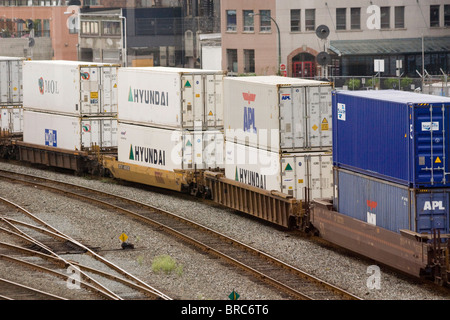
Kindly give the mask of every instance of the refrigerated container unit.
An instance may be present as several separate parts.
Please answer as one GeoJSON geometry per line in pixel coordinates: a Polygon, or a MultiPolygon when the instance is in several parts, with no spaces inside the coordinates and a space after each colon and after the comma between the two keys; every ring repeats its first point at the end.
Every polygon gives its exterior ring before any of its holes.
{"type": "Polygon", "coordinates": [[[12,106],[8,107],[0,107],[0,130],[3,132],[7,132],[10,134],[19,134],[23,133],[23,108],[20,106],[12,106]]]}
{"type": "Polygon", "coordinates": [[[333,186],[332,157],[331,152],[324,152],[320,151],[312,152],[284,153],[273,152],[227,141],[225,141],[225,174],[226,178],[241,182],[256,187],[267,190],[275,190],[292,196],[299,200],[303,200],[315,198],[332,198],[333,194],[333,186]]]}
{"type": "Polygon", "coordinates": [[[223,85],[224,71],[163,67],[149,67],[135,68],[131,67],[119,69],[119,104],[118,117],[121,122],[141,125],[184,130],[194,130],[223,129],[223,85]]]}
{"type": "Polygon", "coordinates": [[[225,124],[225,137],[227,141],[248,145],[260,149],[276,152],[302,152],[331,150],[332,144],[332,121],[331,98],[332,86],[329,82],[273,76],[256,76],[252,77],[227,77],[224,81],[224,88],[225,124]]]}
{"type": "Polygon", "coordinates": [[[22,71],[24,58],[12,57],[8,57],[0,56],[0,106],[19,106],[23,104],[23,86],[22,82],[23,80],[22,71]]]}
{"type": "Polygon", "coordinates": [[[113,117],[88,117],[72,116],[42,112],[31,111],[24,108],[24,126],[23,141],[26,143],[68,150],[89,151],[93,150],[98,147],[102,150],[117,149],[117,119],[113,117]]]}
{"type": "Polygon", "coordinates": [[[147,167],[165,171],[187,170],[214,169],[224,167],[223,155],[224,153],[224,143],[223,132],[219,130],[196,131],[186,130],[172,130],[155,127],[124,123],[119,121],[118,158],[119,162],[147,167]]]}
{"type": "Polygon", "coordinates": [[[449,233],[450,188],[414,188],[366,175],[335,167],[334,172],[335,193],[333,204],[335,210],[340,213],[370,224],[398,233],[402,230],[407,230],[419,233],[426,233],[430,234],[437,230],[443,235],[449,233]]]}
{"type": "Polygon", "coordinates": [[[450,186],[449,152],[450,132],[450,98],[401,91],[387,90],[378,90],[374,91],[334,91],[333,96],[333,162],[335,166],[358,172],[415,188],[446,187],[450,186]]]}
{"type": "Polygon", "coordinates": [[[117,92],[118,88],[117,73],[120,65],[87,62],[56,60],[48,61],[24,61],[23,69],[24,107],[30,110],[76,116],[117,116],[117,92]]]}

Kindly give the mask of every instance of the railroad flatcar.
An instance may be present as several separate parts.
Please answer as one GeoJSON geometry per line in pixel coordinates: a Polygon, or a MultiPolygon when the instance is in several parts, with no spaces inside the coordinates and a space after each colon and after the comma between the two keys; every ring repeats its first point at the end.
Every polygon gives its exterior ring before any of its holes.
{"type": "MultiPolygon", "coordinates": [[[[360,183],[369,186],[368,193],[349,180],[345,182],[342,175],[333,181],[332,189],[335,193],[316,194],[310,191],[311,186],[305,186],[303,196],[299,196],[299,192],[290,194],[286,189],[261,188],[262,184],[252,185],[236,179],[236,167],[233,175],[226,177],[224,167],[214,162],[201,161],[199,167],[195,166],[196,153],[191,153],[187,164],[164,169],[155,165],[145,165],[136,159],[136,146],[121,139],[132,132],[126,126],[144,126],[147,131],[155,124],[133,122],[125,125],[118,130],[119,151],[107,154],[96,148],[85,150],[70,150],[49,146],[42,146],[21,141],[17,137],[2,145],[2,149],[13,149],[7,155],[16,154],[19,160],[71,169],[80,173],[106,173],[120,179],[210,198],[214,202],[270,222],[279,226],[313,232],[333,243],[415,276],[429,276],[441,284],[448,284],[449,256],[448,227],[447,190],[441,185],[430,191],[421,186],[413,185],[398,186],[398,181],[387,181],[399,188],[400,204],[393,202],[382,206],[375,193],[370,193],[370,183],[384,181],[381,176],[373,177],[360,183]],[[394,204],[399,205],[405,204],[406,209],[393,222],[387,220],[394,204]],[[419,211],[420,206],[432,209],[429,215],[419,211]],[[349,202],[359,192],[358,204],[349,202]],[[426,223],[431,216],[436,223],[430,225],[426,223]],[[380,215],[374,209],[384,209],[380,215]]],[[[167,161],[169,155],[144,144],[153,142],[142,140],[138,154],[160,164],[167,161]]],[[[203,141],[188,141],[183,138],[181,148],[182,156],[194,151],[194,142],[198,142],[201,150],[203,141]]],[[[428,134],[436,133],[435,117],[430,123],[428,134]]],[[[205,127],[201,125],[201,131],[220,131],[221,127],[205,127]]],[[[335,170],[335,175],[350,169],[340,167],[335,170]]],[[[225,148],[222,156],[215,149],[214,156],[226,158],[225,148]]],[[[346,103],[347,119],[350,119],[350,105],[346,103]]],[[[438,142],[434,140],[438,146],[447,146],[448,142],[438,142]]],[[[192,127],[189,134],[199,133],[192,127]]],[[[323,90],[328,93],[331,102],[331,90],[323,90]]],[[[199,92],[199,101],[205,101],[199,92]]],[[[222,111],[227,112],[228,108],[225,104],[222,111]]],[[[129,94],[129,87],[122,89],[129,94]]],[[[233,114],[243,120],[244,116],[233,114]]],[[[403,138],[409,140],[408,132],[403,138]]],[[[164,145],[164,141],[158,141],[159,145],[164,145]]],[[[223,129],[227,130],[226,119],[223,129]]],[[[165,129],[175,131],[181,128],[165,129]]],[[[120,124],[120,104],[118,118],[120,124]]],[[[333,134],[337,128],[333,124],[333,134]]],[[[333,154],[337,151],[333,144],[333,154]]],[[[356,172],[364,176],[366,172],[356,172]]],[[[331,128],[324,125],[323,130],[331,128]]],[[[333,171],[331,162],[328,167],[333,171]]],[[[280,152],[278,159],[283,159],[280,152]]],[[[122,86],[119,80],[118,89],[122,86]]],[[[181,81],[191,81],[187,78],[181,81]]],[[[325,150],[315,150],[320,153],[325,150]]],[[[278,99],[285,97],[281,94],[278,99]]]]}

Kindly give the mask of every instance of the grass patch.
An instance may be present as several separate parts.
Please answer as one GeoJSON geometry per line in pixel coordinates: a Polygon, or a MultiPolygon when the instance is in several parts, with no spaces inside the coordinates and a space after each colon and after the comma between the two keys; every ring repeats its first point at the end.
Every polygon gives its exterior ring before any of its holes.
{"type": "Polygon", "coordinates": [[[157,273],[159,272],[163,272],[166,274],[168,274],[175,271],[178,275],[182,274],[183,269],[182,265],[178,265],[174,259],[168,255],[160,255],[162,256],[158,256],[153,260],[152,265],[152,270],[157,273]]]}

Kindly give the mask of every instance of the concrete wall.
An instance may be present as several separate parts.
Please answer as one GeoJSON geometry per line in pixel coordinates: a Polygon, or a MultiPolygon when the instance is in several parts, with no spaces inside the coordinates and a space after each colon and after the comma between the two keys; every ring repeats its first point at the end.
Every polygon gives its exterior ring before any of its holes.
{"type": "Polygon", "coordinates": [[[35,38],[35,43],[34,47],[28,47],[28,39],[22,38],[0,38],[0,56],[4,56],[25,57],[30,58],[34,60],[51,60],[53,57],[53,52],[51,38],[47,37],[43,37],[39,38],[35,38]]]}

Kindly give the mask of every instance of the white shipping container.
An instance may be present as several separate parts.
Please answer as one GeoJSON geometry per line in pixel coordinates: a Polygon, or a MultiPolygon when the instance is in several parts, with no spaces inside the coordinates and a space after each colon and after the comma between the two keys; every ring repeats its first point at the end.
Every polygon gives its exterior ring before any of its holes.
{"type": "Polygon", "coordinates": [[[22,66],[24,58],[10,57],[6,57],[0,56],[0,105],[6,106],[17,105],[22,105],[23,101],[22,74],[22,66]]]}
{"type": "Polygon", "coordinates": [[[24,91],[23,104],[28,109],[71,115],[82,116],[112,116],[117,115],[117,73],[119,66],[111,64],[101,64],[89,62],[67,61],[50,60],[52,61],[25,61],[23,67],[23,87],[24,91]]]}
{"type": "Polygon", "coordinates": [[[70,150],[89,150],[95,145],[103,149],[117,148],[117,119],[110,117],[80,117],[32,111],[24,109],[24,128],[23,141],[27,143],[70,150]]]}
{"type": "Polygon", "coordinates": [[[224,81],[224,107],[226,111],[224,120],[225,134],[226,140],[276,152],[318,151],[330,149],[332,145],[331,117],[332,113],[331,103],[332,95],[332,87],[330,83],[318,81],[274,76],[258,76],[254,77],[227,77],[224,81]]]}
{"type": "Polygon", "coordinates": [[[225,146],[226,153],[225,160],[225,174],[226,178],[244,183],[267,190],[275,190],[292,196],[301,200],[305,200],[305,188],[309,189],[309,198],[331,198],[333,195],[333,180],[332,157],[331,152],[321,152],[321,151],[302,153],[278,153],[226,141],[225,146]]]}
{"type": "Polygon", "coordinates": [[[196,130],[223,129],[223,82],[224,72],[211,70],[159,67],[144,67],[142,68],[120,68],[119,73],[119,98],[118,115],[119,121],[165,128],[196,130]]]}
{"type": "Polygon", "coordinates": [[[13,106],[9,107],[0,107],[0,131],[6,131],[13,134],[19,134],[23,132],[23,108],[19,106],[13,106]]]}
{"type": "Polygon", "coordinates": [[[133,124],[119,123],[118,160],[122,162],[169,171],[178,170],[194,169],[223,168],[224,145],[223,132],[219,130],[202,131],[170,130],[154,127],[144,126],[133,124]]]}

